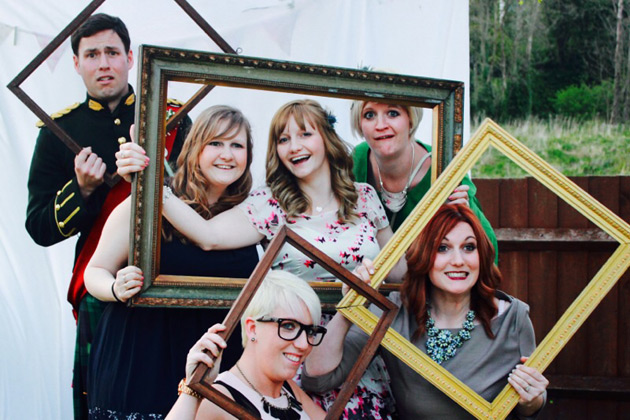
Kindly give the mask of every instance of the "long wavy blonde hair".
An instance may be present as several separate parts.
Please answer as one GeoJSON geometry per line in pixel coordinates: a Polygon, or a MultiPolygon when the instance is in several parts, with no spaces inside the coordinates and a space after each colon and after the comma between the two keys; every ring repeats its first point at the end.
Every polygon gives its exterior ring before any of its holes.
{"type": "MultiPolygon", "coordinates": [[[[250,169],[252,159],[253,143],[250,124],[241,111],[232,107],[223,105],[215,105],[203,111],[195,121],[185,141],[177,162],[178,169],[173,178],[171,184],[174,194],[188,204],[204,218],[209,219],[218,214],[233,207],[245,200],[251,190],[252,180],[250,169]],[[236,137],[241,129],[245,130],[247,141],[247,161],[244,173],[234,182],[227,187],[216,203],[208,203],[207,192],[212,186],[202,173],[199,164],[199,157],[206,145],[211,141],[218,138],[229,139],[236,137]]],[[[164,219],[163,234],[166,240],[171,240],[174,233],[180,240],[184,238],[164,219]]]]}
{"type": "Polygon", "coordinates": [[[350,152],[350,147],[337,135],[331,122],[332,116],[324,110],[320,104],[309,99],[291,101],[281,107],[276,113],[271,122],[267,152],[266,175],[266,183],[288,217],[294,217],[305,212],[312,203],[299,187],[296,177],[290,172],[280,160],[277,150],[278,140],[292,116],[301,130],[306,130],[306,121],[318,130],[324,141],[325,154],[330,167],[332,192],[339,203],[338,215],[341,222],[347,222],[357,216],[355,209],[359,197],[355,187],[352,169],[353,163],[350,152]]]}

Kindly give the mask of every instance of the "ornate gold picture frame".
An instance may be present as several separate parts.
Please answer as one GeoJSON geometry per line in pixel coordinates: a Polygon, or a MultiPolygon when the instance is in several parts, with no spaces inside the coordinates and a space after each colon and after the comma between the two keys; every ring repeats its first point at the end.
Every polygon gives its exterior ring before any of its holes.
{"type": "MultiPolygon", "coordinates": [[[[381,317],[377,319],[369,339],[345,381],[334,404],[327,413],[326,419],[338,419],[354,391],[357,384],[377,350],[382,339],[395,317],[398,307],[379,293],[364,283],[352,273],[338,264],[330,257],[288,228],[283,226],[268,246],[267,250],[232,306],[224,322],[226,329],[218,334],[227,341],[264,278],[271,268],[273,262],[285,243],[288,243],[308,256],[350,287],[357,294],[383,310],[381,317]]],[[[215,389],[209,375],[210,368],[203,364],[199,364],[193,374],[189,386],[211,401],[240,419],[255,419],[252,415],[234,401],[215,389]]]]}
{"type": "MultiPolygon", "coordinates": [[[[486,119],[469,142],[460,151],[374,261],[376,269],[372,284],[377,289],[387,274],[408,248],[460,181],[489,147],[493,146],[617,241],[619,246],[562,316],[525,363],[543,372],[577,331],[630,265],[630,225],[623,220],[523,145],[493,121],[486,119]]],[[[390,328],[381,344],[478,419],[504,419],[518,402],[518,393],[508,384],[492,402],[488,402],[438,364],[394,330],[390,328]]],[[[376,320],[373,314],[363,306],[365,299],[351,292],[339,304],[340,311],[354,323],[368,333],[373,329],[376,320]]]]}

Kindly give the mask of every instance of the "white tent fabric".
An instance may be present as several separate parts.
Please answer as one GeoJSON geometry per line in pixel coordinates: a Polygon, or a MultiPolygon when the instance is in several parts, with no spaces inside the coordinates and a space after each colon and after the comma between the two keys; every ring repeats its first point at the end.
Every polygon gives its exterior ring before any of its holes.
{"type": "MultiPolygon", "coordinates": [[[[0,141],[4,155],[0,227],[0,419],[68,419],[72,417],[71,379],[75,326],[66,298],[75,240],[69,240],[47,249],[35,245],[24,229],[27,194],[26,183],[31,156],[37,135],[36,118],[5,86],[33,59],[40,50],[88,4],[85,0],[65,0],[56,2],[0,0],[0,141]]],[[[468,23],[468,3],[460,0],[431,1],[422,0],[243,0],[226,2],[218,0],[191,0],[190,2],[231,45],[245,55],[354,68],[367,66],[400,73],[469,82],[468,23]]],[[[97,11],[121,16],[131,31],[133,51],[142,43],[200,50],[220,51],[172,0],[108,0],[97,11]]],[[[72,67],[71,49],[68,41],[21,86],[49,114],[85,98],[85,88],[72,67]]],[[[293,96],[284,94],[222,88],[216,89],[192,113],[193,120],[200,110],[213,103],[226,103],[242,108],[252,122],[256,140],[254,172],[258,184],[262,183],[268,125],[274,111],[293,96]]],[[[354,144],[348,125],[349,106],[347,101],[316,97],[338,116],[338,129],[343,138],[354,144]]],[[[168,96],[186,100],[199,86],[171,84],[168,96]]],[[[418,135],[429,141],[431,118],[425,117],[418,135]]],[[[464,131],[468,133],[468,115],[466,111],[464,131]]],[[[135,84],[135,66],[130,80],[135,84]]]]}

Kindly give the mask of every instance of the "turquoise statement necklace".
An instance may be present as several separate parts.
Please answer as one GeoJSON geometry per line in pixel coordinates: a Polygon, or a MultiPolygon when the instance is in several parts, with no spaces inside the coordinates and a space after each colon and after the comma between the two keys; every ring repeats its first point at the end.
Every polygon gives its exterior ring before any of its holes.
{"type": "Polygon", "coordinates": [[[471,332],[475,327],[473,321],[475,317],[475,313],[472,309],[467,313],[465,321],[463,322],[462,329],[455,335],[445,329],[443,330],[435,327],[435,321],[431,316],[430,311],[427,309],[428,320],[426,321],[427,335],[426,347],[427,353],[433,360],[439,364],[454,357],[458,349],[467,341],[471,338],[471,332]]]}

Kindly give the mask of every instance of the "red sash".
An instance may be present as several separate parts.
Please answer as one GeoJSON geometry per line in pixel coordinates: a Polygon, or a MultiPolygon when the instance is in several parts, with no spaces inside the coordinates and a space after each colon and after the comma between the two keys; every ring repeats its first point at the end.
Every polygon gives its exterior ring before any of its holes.
{"type": "MultiPolygon", "coordinates": [[[[74,268],[67,296],[68,302],[72,305],[75,321],[78,320],[78,312],[80,302],[87,292],[84,283],[84,271],[92,256],[98,244],[103,227],[112,210],[125,199],[130,194],[131,188],[131,184],[121,179],[109,192],[99,214],[92,227],[85,243],[77,258],[74,268]]],[[[177,127],[166,134],[166,148],[170,156],[177,132],[177,127]]]]}

